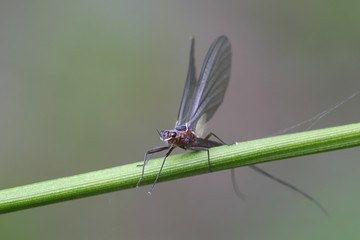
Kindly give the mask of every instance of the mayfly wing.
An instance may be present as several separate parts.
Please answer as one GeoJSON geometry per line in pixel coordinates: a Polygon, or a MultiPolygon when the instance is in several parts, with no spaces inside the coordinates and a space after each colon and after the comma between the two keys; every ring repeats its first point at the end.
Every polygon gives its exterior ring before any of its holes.
{"type": "Polygon", "coordinates": [[[180,106],[177,120],[176,125],[183,125],[187,121],[189,112],[190,112],[190,107],[192,99],[196,85],[196,70],[195,66],[194,49],[195,41],[193,37],[191,37],[191,44],[189,62],[187,77],[184,88],[180,106]]]}
{"type": "Polygon", "coordinates": [[[205,123],[210,120],[222,102],[229,82],[231,70],[231,44],[226,36],[219,36],[212,44],[209,49],[204,61],[193,97],[192,98],[186,124],[192,129],[196,131],[199,126],[197,126],[198,121],[202,118],[202,123],[205,123]]]}

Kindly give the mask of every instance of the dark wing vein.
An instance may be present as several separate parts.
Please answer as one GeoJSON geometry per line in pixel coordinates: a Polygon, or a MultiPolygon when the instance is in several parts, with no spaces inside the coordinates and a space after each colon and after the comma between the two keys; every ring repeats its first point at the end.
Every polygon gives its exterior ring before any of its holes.
{"type": "Polygon", "coordinates": [[[191,39],[191,46],[190,53],[188,70],[187,77],[184,88],[178,115],[176,126],[179,125],[183,125],[187,121],[190,110],[190,107],[194,93],[194,92],[196,85],[196,71],[195,64],[194,51],[194,47],[195,41],[193,37],[191,39]]]}
{"type": "Polygon", "coordinates": [[[210,120],[223,101],[230,77],[231,71],[231,44],[226,36],[219,36],[210,47],[205,59],[195,91],[189,109],[190,111],[186,120],[188,125],[192,129],[196,131],[197,124],[200,118],[204,116],[203,123],[205,123],[210,120]]]}

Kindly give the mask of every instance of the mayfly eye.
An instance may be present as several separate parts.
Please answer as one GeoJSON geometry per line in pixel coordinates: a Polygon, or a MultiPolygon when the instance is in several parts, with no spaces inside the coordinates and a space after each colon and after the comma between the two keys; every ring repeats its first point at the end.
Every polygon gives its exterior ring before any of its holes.
{"type": "Polygon", "coordinates": [[[171,135],[172,138],[175,138],[177,136],[176,132],[172,132],[171,135]]]}

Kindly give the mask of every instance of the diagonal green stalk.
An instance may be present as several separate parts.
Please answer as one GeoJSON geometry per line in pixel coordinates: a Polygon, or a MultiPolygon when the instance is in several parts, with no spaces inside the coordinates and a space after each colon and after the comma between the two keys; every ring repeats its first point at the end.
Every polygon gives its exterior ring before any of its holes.
{"type": "MultiPolygon", "coordinates": [[[[210,149],[211,165],[213,171],[218,171],[243,166],[294,157],[353,147],[360,145],[360,123],[356,123],[347,125],[286,135],[243,142],[227,146],[222,146],[210,149]]],[[[123,189],[134,188],[141,174],[141,168],[137,166],[140,162],[130,164],[102,170],[21,186],[3,190],[0,191],[0,213],[6,213],[15,211],[49,204],[123,189]]],[[[160,177],[159,182],[207,173],[208,169],[207,156],[206,152],[193,152],[172,156],[168,158],[162,173],[160,177]]],[[[142,185],[148,184],[153,182],[162,162],[163,158],[159,158],[150,160],[146,167],[142,185]]]]}

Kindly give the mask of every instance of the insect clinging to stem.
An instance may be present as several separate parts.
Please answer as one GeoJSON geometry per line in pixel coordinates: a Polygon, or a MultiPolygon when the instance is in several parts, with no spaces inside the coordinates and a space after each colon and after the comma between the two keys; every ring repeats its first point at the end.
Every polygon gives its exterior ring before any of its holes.
{"type": "Polygon", "coordinates": [[[160,131],[159,134],[161,140],[169,144],[166,146],[161,146],[153,148],[147,151],[145,155],[142,167],[142,173],[136,187],[138,187],[143,177],[146,164],[150,156],[154,153],[167,150],[167,152],[154,182],[149,192],[151,194],[163,168],[166,159],[175,148],[179,147],[186,150],[203,151],[207,151],[209,171],[211,171],[210,157],[209,148],[225,144],[215,134],[211,133],[204,138],[198,136],[200,130],[206,122],[210,120],[222,102],[229,82],[231,69],[231,44],[226,36],[220,36],[211,45],[205,58],[198,82],[196,77],[194,51],[194,38],[191,38],[191,44],[190,57],[187,76],[176,123],[174,129],[160,131]],[[218,139],[219,142],[208,139],[213,136],[218,139]]]}
{"type": "MultiPolygon", "coordinates": [[[[144,175],[146,165],[151,155],[158,152],[167,151],[164,158],[158,173],[148,193],[151,194],[161,174],[164,165],[167,158],[176,147],[186,150],[199,151],[207,151],[208,167],[211,172],[210,152],[209,149],[217,146],[226,145],[222,140],[213,133],[208,134],[204,139],[200,137],[205,124],[211,119],[223,101],[226,90],[230,79],[232,54],[231,45],[229,39],[224,35],[218,37],[211,45],[205,57],[198,80],[196,76],[194,50],[195,39],[191,37],[191,44],[188,71],[176,123],[174,129],[158,131],[161,140],[167,143],[167,145],[155,147],[146,152],[142,166],[141,175],[136,186],[139,187],[144,175]],[[218,141],[210,140],[210,137],[214,137],[218,141]]],[[[252,165],[251,168],[261,174],[299,193],[319,207],[325,214],[327,213],[320,203],[308,194],[296,187],[268,173],[256,166],[252,165]]],[[[234,188],[236,188],[233,182],[234,188]]]]}

